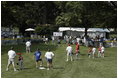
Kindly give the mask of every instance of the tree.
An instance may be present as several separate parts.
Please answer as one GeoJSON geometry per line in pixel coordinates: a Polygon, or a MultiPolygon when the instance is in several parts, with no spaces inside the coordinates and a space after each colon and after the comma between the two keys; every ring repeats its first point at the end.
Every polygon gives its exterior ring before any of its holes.
{"type": "Polygon", "coordinates": [[[18,27],[20,31],[20,33],[25,34],[25,29],[29,27],[33,28],[37,27],[44,28],[47,30],[48,30],[47,26],[44,25],[49,24],[50,24],[51,29],[48,29],[52,31],[52,30],[55,31],[61,26],[70,27],[85,27],[85,35],[87,35],[87,29],[91,27],[97,27],[108,28],[112,27],[117,28],[117,2],[115,1],[53,1],[48,2],[46,1],[2,1],[1,4],[1,18],[2,26],[7,27],[12,27],[10,26],[18,27]]]}
{"type": "Polygon", "coordinates": [[[85,27],[85,36],[87,36],[87,29],[91,27],[98,27],[107,28],[112,27],[116,28],[117,27],[116,23],[117,25],[116,21],[117,22],[116,2],[114,3],[115,2],[111,2],[115,4],[113,5],[111,5],[111,3],[107,1],[85,1],[87,2],[83,1],[71,1],[67,2],[58,2],[58,5],[61,10],[61,12],[59,16],[57,16],[56,20],[56,24],[60,26],[67,26],[71,27],[69,26],[74,27],[76,26],[81,27],[85,27]]]}
{"type": "Polygon", "coordinates": [[[25,30],[25,29],[29,27],[34,28],[40,24],[40,25],[45,24],[53,24],[56,22],[54,21],[57,14],[58,14],[57,10],[58,11],[56,6],[55,6],[54,2],[50,2],[40,1],[39,2],[35,1],[18,1],[20,2],[16,1],[2,1],[2,26],[6,26],[8,27],[14,24],[15,26],[19,28],[20,34],[21,32],[24,36],[25,30]]]}

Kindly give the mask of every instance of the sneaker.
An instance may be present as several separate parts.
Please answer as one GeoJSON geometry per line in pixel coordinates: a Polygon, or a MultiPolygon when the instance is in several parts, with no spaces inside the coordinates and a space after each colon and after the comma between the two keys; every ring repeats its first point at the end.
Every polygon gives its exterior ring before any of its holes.
{"type": "Polygon", "coordinates": [[[17,71],[15,68],[14,71],[17,71]]]}

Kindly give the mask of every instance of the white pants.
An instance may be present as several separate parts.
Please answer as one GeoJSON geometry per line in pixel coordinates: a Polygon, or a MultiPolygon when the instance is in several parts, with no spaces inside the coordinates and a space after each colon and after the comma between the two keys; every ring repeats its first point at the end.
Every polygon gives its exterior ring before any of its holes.
{"type": "Polygon", "coordinates": [[[67,53],[67,60],[66,61],[70,60],[69,59],[70,56],[72,62],[73,59],[72,56],[72,53],[67,53]]]}
{"type": "Polygon", "coordinates": [[[6,71],[8,71],[8,69],[11,63],[13,66],[15,72],[16,70],[14,62],[14,58],[9,58],[8,61],[8,63],[6,71]]]}
{"type": "Polygon", "coordinates": [[[14,64],[14,58],[9,58],[8,60],[8,64],[14,64]]]}
{"type": "Polygon", "coordinates": [[[26,46],[26,51],[29,51],[30,53],[30,46],[26,46]]]}

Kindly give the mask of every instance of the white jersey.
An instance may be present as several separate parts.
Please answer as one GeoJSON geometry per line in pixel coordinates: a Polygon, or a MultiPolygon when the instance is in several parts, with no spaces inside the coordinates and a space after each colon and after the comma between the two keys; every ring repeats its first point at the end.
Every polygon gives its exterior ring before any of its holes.
{"type": "Polygon", "coordinates": [[[8,52],[9,60],[11,58],[15,58],[16,54],[15,51],[11,50],[9,50],[8,52]]]}
{"type": "Polygon", "coordinates": [[[54,55],[54,53],[52,52],[47,52],[46,51],[45,56],[47,59],[52,59],[52,58],[54,55]]]}
{"type": "Polygon", "coordinates": [[[67,53],[72,53],[72,47],[70,46],[69,45],[66,49],[67,53]]]}
{"type": "Polygon", "coordinates": [[[31,44],[31,42],[29,41],[28,42],[27,40],[26,45],[28,48],[31,44]]]}
{"type": "Polygon", "coordinates": [[[101,52],[104,52],[105,49],[102,45],[101,50],[101,52]]]}
{"type": "Polygon", "coordinates": [[[92,52],[95,53],[96,52],[96,48],[92,48],[92,52]]]}

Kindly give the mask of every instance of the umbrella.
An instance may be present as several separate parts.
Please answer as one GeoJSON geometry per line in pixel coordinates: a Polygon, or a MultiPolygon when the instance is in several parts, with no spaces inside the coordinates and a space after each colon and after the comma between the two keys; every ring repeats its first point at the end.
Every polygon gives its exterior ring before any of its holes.
{"type": "Polygon", "coordinates": [[[31,36],[31,31],[35,31],[35,29],[31,28],[26,29],[24,30],[30,33],[30,38],[31,36]]]}
{"type": "Polygon", "coordinates": [[[25,31],[35,31],[35,29],[31,28],[27,28],[29,29],[25,29],[25,31]]]}

